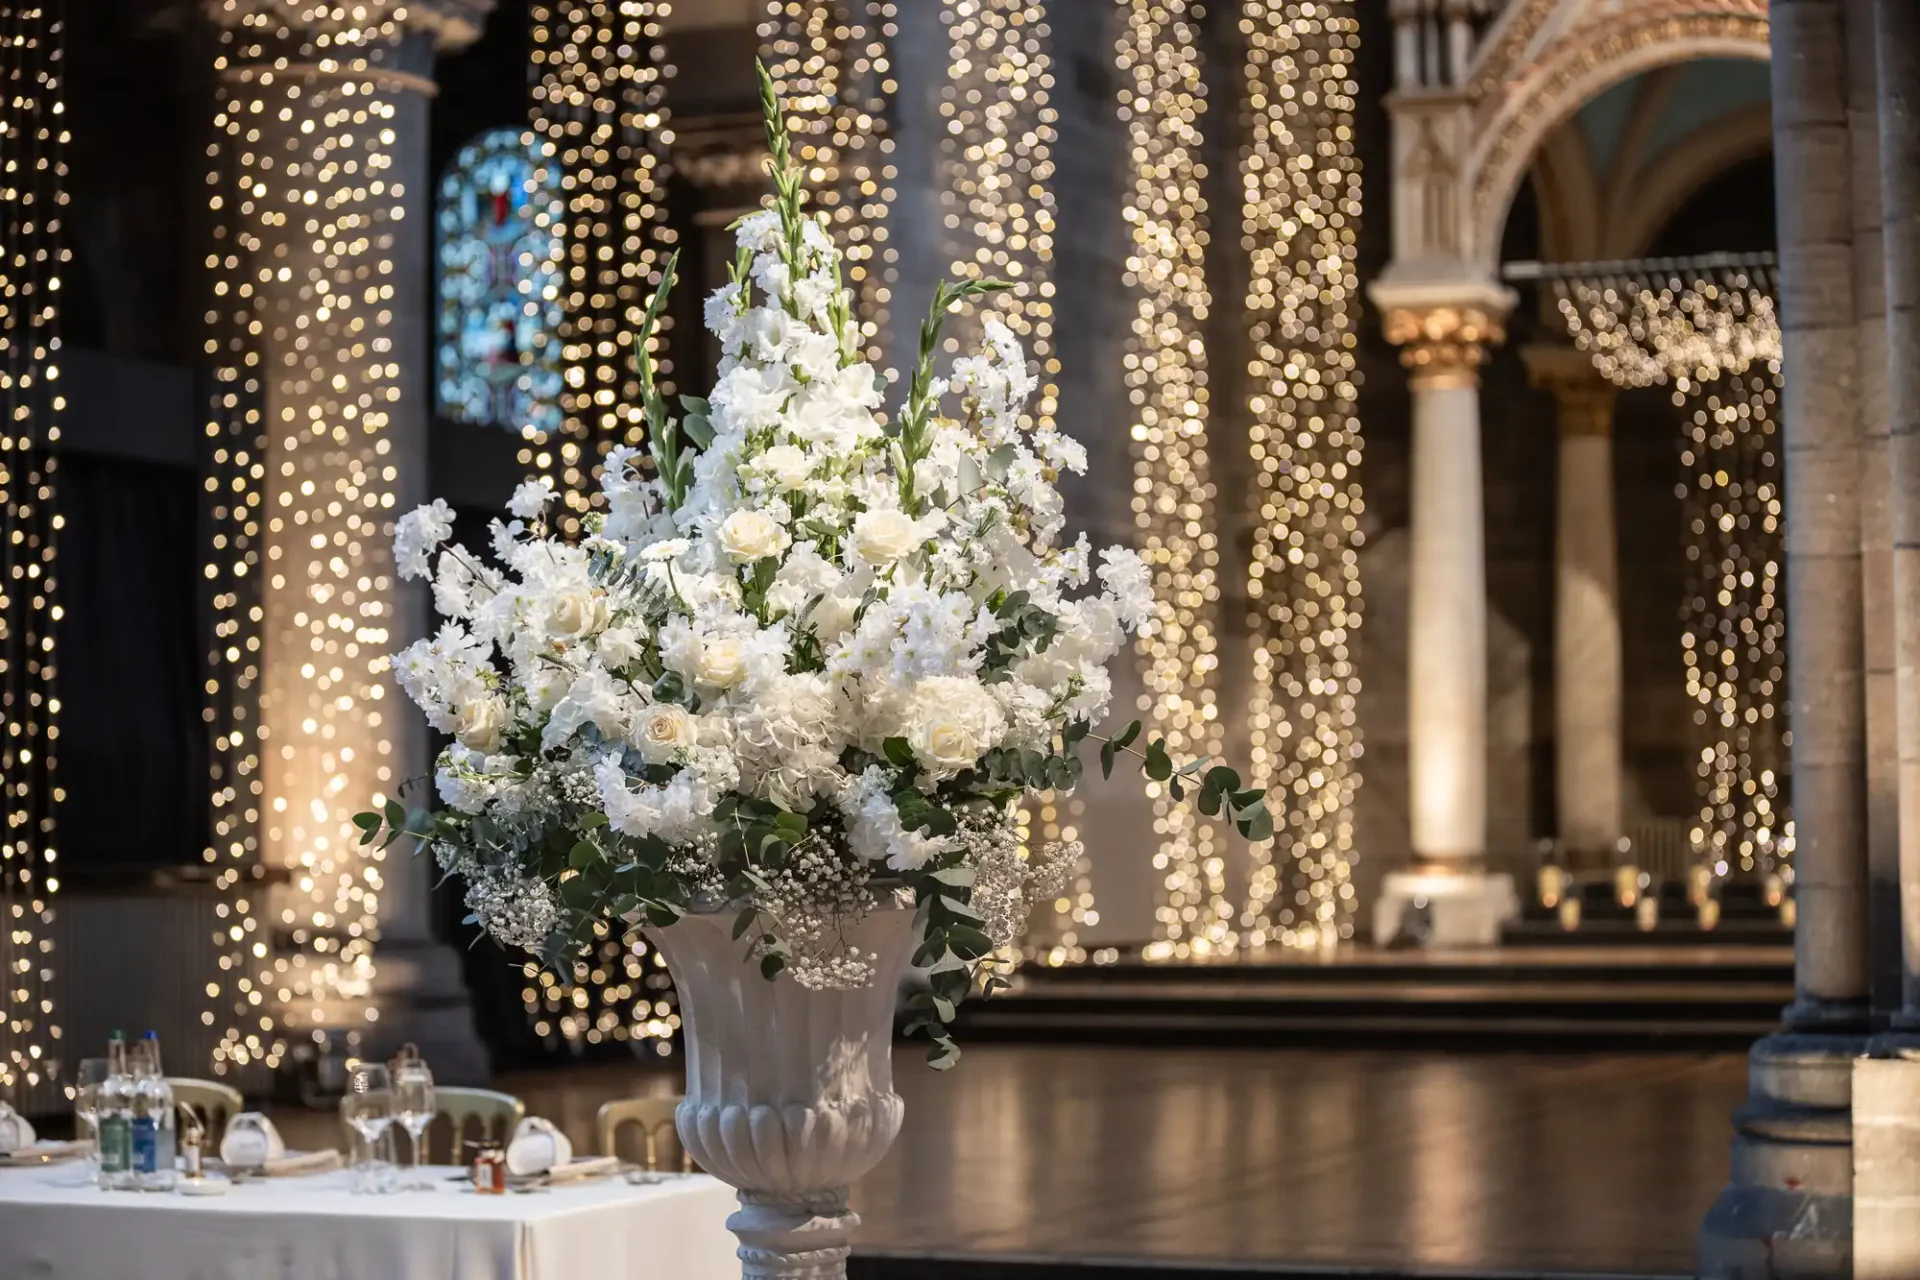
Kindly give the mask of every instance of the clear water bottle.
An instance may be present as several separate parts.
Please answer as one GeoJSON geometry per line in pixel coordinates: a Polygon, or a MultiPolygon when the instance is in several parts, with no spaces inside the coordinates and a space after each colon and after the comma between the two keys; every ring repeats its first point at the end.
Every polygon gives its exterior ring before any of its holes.
{"type": "Polygon", "coordinates": [[[99,1168],[99,1185],[104,1189],[115,1190],[131,1187],[133,1180],[132,1124],[132,1098],[135,1083],[130,1070],[127,1046],[123,1034],[117,1031],[110,1038],[108,1049],[108,1076],[100,1088],[97,1117],[99,1168]]]}
{"type": "Polygon", "coordinates": [[[158,1035],[150,1030],[135,1049],[135,1085],[132,1112],[133,1168],[137,1187],[142,1190],[171,1191],[177,1182],[176,1153],[177,1116],[171,1089],[163,1076],[158,1035]]]}

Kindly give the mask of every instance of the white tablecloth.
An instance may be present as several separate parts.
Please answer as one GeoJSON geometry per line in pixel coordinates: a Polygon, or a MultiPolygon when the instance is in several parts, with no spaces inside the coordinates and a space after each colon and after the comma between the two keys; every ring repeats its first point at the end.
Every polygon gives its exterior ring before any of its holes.
{"type": "Polygon", "coordinates": [[[724,1221],[736,1205],[732,1190],[708,1176],[687,1176],[643,1187],[616,1177],[532,1193],[484,1197],[446,1179],[454,1169],[432,1169],[433,1190],[380,1195],[353,1194],[350,1174],[249,1181],[218,1197],[104,1191],[80,1183],[80,1164],[0,1170],[0,1276],[8,1280],[635,1280],[735,1280],[741,1273],[724,1221]]]}

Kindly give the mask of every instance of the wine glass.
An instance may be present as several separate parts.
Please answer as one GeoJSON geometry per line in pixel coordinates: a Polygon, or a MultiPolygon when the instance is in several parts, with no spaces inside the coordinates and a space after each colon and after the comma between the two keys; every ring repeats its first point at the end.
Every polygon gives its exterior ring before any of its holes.
{"type": "Polygon", "coordinates": [[[355,1167],[359,1175],[357,1189],[363,1191],[378,1190],[379,1143],[394,1121],[394,1091],[388,1068],[384,1065],[363,1063],[352,1068],[347,1081],[347,1090],[341,1104],[343,1117],[361,1140],[363,1155],[355,1167]]]}
{"type": "Polygon", "coordinates": [[[435,1115],[435,1091],[432,1073],[423,1059],[409,1058],[400,1062],[393,1070],[395,1119],[410,1137],[411,1177],[402,1185],[419,1190],[430,1186],[419,1173],[423,1165],[422,1150],[425,1134],[435,1115]]]}
{"type": "Polygon", "coordinates": [[[88,1140],[90,1147],[87,1162],[89,1170],[88,1182],[98,1181],[98,1117],[102,1087],[110,1077],[110,1060],[104,1057],[82,1059],[78,1062],[73,1095],[74,1109],[76,1120],[76,1136],[88,1140]]]}

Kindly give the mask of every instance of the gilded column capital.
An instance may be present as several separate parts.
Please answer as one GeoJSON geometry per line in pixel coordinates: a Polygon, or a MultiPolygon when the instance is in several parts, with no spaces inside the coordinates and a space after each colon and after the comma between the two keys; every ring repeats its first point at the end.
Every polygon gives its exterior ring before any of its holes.
{"type": "Polygon", "coordinates": [[[1566,344],[1536,343],[1522,348],[1520,353],[1532,386],[1552,393],[1556,400],[1560,433],[1564,436],[1607,436],[1611,430],[1613,409],[1618,389],[1594,364],[1590,355],[1566,344]]]}
{"type": "Polygon", "coordinates": [[[1485,346],[1505,339],[1504,317],[1477,306],[1438,305],[1426,307],[1398,307],[1387,310],[1384,327],[1387,339],[1402,348],[1401,359],[1416,380],[1432,384],[1472,383],[1477,377],[1476,369],[1485,360],[1485,346]]]}

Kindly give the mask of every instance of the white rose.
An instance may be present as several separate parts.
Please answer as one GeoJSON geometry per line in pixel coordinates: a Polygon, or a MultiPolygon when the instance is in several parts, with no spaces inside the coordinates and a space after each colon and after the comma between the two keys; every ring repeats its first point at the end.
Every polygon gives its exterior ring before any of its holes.
{"type": "Polygon", "coordinates": [[[815,603],[806,615],[805,622],[823,645],[839,639],[853,627],[855,614],[860,602],[860,596],[828,591],[815,603]]]}
{"type": "Polygon", "coordinates": [[[717,689],[728,689],[739,683],[746,671],[745,652],[739,640],[729,637],[713,639],[703,646],[697,661],[694,674],[697,683],[717,689]]]}
{"type": "Polygon", "coordinates": [[[975,680],[968,677],[931,677],[915,688],[905,737],[922,764],[936,773],[951,774],[972,766],[987,751],[998,745],[1006,721],[998,702],[975,680]]]}
{"type": "Polygon", "coordinates": [[[785,548],[789,540],[786,530],[770,517],[759,511],[743,509],[734,511],[721,524],[718,531],[718,542],[723,552],[735,564],[747,564],[777,554],[785,548]]]}
{"type": "Polygon", "coordinates": [[[768,449],[755,460],[756,467],[779,492],[794,492],[804,488],[811,470],[811,463],[806,453],[796,446],[789,444],[781,444],[768,449]]]}
{"type": "Polygon", "coordinates": [[[546,631],[554,639],[575,640],[591,636],[604,629],[610,619],[610,613],[605,597],[586,588],[577,588],[558,593],[551,602],[546,620],[546,631]]]}
{"type": "Polygon", "coordinates": [[[668,763],[677,751],[693,747],[697,740],[697,728],[694,720],[684,708],[676,704],[656,703],[648,706],[636,716],[627,736],[630,743],[649,764],[668,763]]]}
{"type": "Polygon", "coordinates": [[[850,542],[851,550],[862,560],[876,567],[884,567],[911,553],[922,540],[917,522],[898,509],[879,509],[862,512],[854,522],[850,542]]]}
{"type": "Polygon", "coordinates": [[[490,697],[467,703],[459,709],[456,719],[455,736],[462,745],[472,750],[487,754],[498,752],[509,717],[507,706],[502,699],[490,697]]]}

